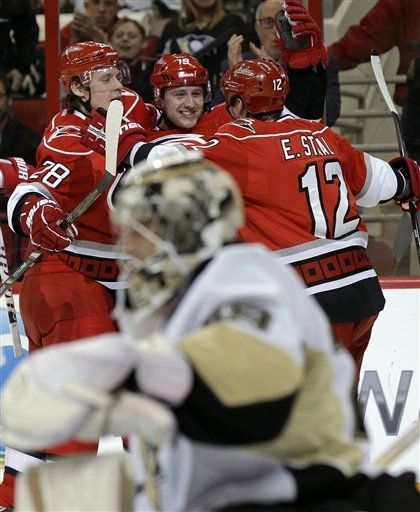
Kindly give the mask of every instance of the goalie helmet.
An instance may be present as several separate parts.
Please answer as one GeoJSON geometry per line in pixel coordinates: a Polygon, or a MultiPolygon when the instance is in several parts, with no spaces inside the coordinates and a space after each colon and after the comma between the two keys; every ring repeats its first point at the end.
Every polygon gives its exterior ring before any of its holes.
{"type": "Polygon", "coordinates": [[[284,106],[285,98],[289,90],[289,81],[287,75],[282,66],[272,59],[264,58],[252,60],[245,60],[238,63],[227,71],[223,76],[221,80],[221,85],[224,92],[225,100],[228,109],[233,99],[239,96],[242,100],[248,112],[254,115],[278,112],[282,110],[284,106]]]}
{"type": "Polygon", "coordinates": [[[243,222],[242,200],[238,189],[231,176],[214,164],[203,159],[201,153],[192,151],[183,153],[169,154],[148,164],[137,165],[124,180],[116,199],[115,209],[112,214],[112,219],[118,230],[123,249],[133,257],[121,263],[123,278],[128,282],[128,307],[121,307],[118,316],[123,330],[133,332],[136,336],[149,334],[143,326],[174,297],[178,289],[199,264],[212,257],[221,246],[235,240],[237,231],[243,222]]]}
{"type": "Polygon", "coordinates": [[[164,54],[155,64],[150,80],[151,83],[154,88],[154,101],[159,106],[163,90],[169,87],[196,86],[202,86],[204,91],[204,102],[209,102],[211,99],[211,89],[207,69],[194,57],[187,53],[181,53],[177,54],[164,54]]]}
{"type": "Polygon", "coordinates": [[[88,86],[91,78],[91,72],[104,69],[115,67],[120,69],[122,83],[128,83],[130,78],[128,66],[120,60],[116,51],[108,44],[90,41],[77,43],[67,47],[61,55],[60,66],[60,79],[67,94],[71,91],[70,84],[74,78],[79,78],[83,85],[88,86]]]}

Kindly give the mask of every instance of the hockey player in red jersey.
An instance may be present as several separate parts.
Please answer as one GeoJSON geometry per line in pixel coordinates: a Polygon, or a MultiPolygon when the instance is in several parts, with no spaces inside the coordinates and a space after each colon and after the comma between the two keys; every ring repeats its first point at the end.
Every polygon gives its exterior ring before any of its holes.
{"type": "Polygon", "coordinates": [[[248,242],[260,242],[269,247],[282,261],[292,264],[306,284],[308,294],[315,295],[332,323],[336,338],[350,350],[359,371],[375,319],[384,306],[384,298],[375,272],[366,254],[368,235],[365,224],[359,215],[358,206],[371,207],[391,199],[405,200],[410,197],[420,198],[420,173],[418,165],[409,158],[397,158],[388,163],[356,149],[344,138],[321,124],[294,118],[283,112],[284,101],[289,88],[287,75],[279,64],[269,58],[239,62],[223,76],[222,81],[227,107],[235,121],[225,124],[205,146],[200,146],[206,157],[222,166],[234,176],[241,189],[245,201],[246,225],[240,232],[241,238],[248,242]]]}
{"type": "MultiPolygon", "coordinates": [[[[193,55],[184,54],[164,54],[155,65],[150,79],[154,89],[155,107],[152,107],[155,113],[155,125],[147,135],[148,142],[155,144],[170,144],[178,142],[196,144],[204,141],[215,133],[218,128],[231,119],[223,104],[217,106],[210,110],[211,91],[207,71],[193,55]]],[[[138,139],[137,130],[130,130],[120,135],[119,161],[123,160],[132,167],[136,161],[146,158],[151,149],[151,145],[144,145],[142,136],[138,139]],[[130,153],[125,154],[130,146],[130,153]]],[[[104,130],[105,119],[100,113],[94,112],[91,117],[86,119],[83,129],[82,143],[103,155],[105,150],[103,137],[98,138],[98,134],[104,130]]]]}
{"type": "MultiPolygon", "coordinates": [[[[9,225],[14,231],[28,236],[33,250],[41,251],[42,257],[25,273],[20,294],[20,309],[31,351],[56,343],[116,330],[116,326],[111,314],[114,304],[113,290],[118,287],[116,259],[123,257],[114,243],[108,216],[115,183],[99,197],[93,205],[66,231],[58,225],[67,215],[98,183],[105,173],[105,158],[85,148],[80,142],[80,126],[92,108],[108,108],[110,100],[119,99],[124,103],[125,122],[140,136],[153,125],[153,116],[138,95],[122,85],[124,70],[115,51],[109,45],[93,42],[85,42],[68,47],[61,56],[61,81],[67,94],[66,107],[53,118],[45,131],[37,153],[37,167],[26,182],[17,187],[8,202],[9,225]]],[[[21,454],[15,461],[10,450],[6,456],[6,475],[0,491],[2,505],[12,506],[12,475],[23,466],[21,454]]],[[[76,444],[49,450],[52,454],[65,453],[87,447],[76,444]]]]}
{"type": "Polygon", "coordinates": [[[187,137],[191,134],[194,141],[194,134],[205,138],[214,134],[217,129],[231,119],[222,103],[210,110],[211,90],[207,71],[194,56],[184,53],[179,54],[164,54],[155,65],[150,79],[154,90],[154,102],[160,114],[156,128],[149,136],[149,140],[157,141],[176,140],[178,134],[187,137]]]}
{"type": "MultiPolygon", "coordinates": [[[[148,141],[157,144],[168,145],[178,142],[186,144],[195,144],[212,136],[220,126],[232,120],[223,103],[210,109],[211,94],[207,71],[195,57],[185,53],[163,55],[155,65],[150,79],[154,89],[154,99],[157,112],[157,120],[155,128],[148,135],[148,141]]],[[[326,87],[326,73],[325,68],[328,63],[328,53],[322,42],[320,30],[304,6],[301,4],[297,14],[290,13],[291,21],[299,25],[304,23],[305,31],[297,37],[310,38],[311,43],[302,45],[297,49],[290,51],[280,36],[278,42],[283,62],[288,63],[288,73],[291,85],[291,91],[286,100],[286,108],[295,115],[318,120],[323,116],[326,87]]],[[[128,131],[121,134],[120,142],[122,146],[119,157],[132,166],[137,162],[147,157],[151,146],[144,146],[143,142],[136,144],[136,134],[128,131]],[[127,155],[121,155],[124,148],[132,146],[127,155]]],[[[98,133],[103,130],[105,122],[103,117],[94,112],[91,119],[87,118],[83,130],[87,134],[82,137],[82,142],[99,153],[104,154],[103,138],[98,138],[98,133]]],[[[152,153],[159,154],[159,148],[152,153]]]]}

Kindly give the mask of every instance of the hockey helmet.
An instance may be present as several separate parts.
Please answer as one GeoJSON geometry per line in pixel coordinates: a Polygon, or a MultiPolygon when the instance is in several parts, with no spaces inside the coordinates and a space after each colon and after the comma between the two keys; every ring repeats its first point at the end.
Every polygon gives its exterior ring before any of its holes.
{"type": "Polygon", "coordinates": [[[177,54],[164,54],[155,64],[150,80],[151,83],[154,88],[154,102],[159,105],[163,90],[168,87],[172,88],[186,86],[202,86],[204,91],[204,102],[209,102],[211,99],[211,89],[207,69],[194,57],[187,53],[181,53],[177,54]]]}
{"type": "Polygon", "coordinates": [[[133,257],[121,263],[122,277],[128,284],[127,296],[129,307],[123,307],[117,318],[123,318],[127,330],[134,325],[133,332],[147,334],[144,330],[144,321],[153,317],[160,308],[169,302],[186,278],[204,261],[212,257],[221,246],[235,240],[237,231],[243,223],[243,211],[241,195],[232,177],[216,165],[204,159],[199,151],[191,151],[181,154],[169,154],[148,164],[140,163],[122,181],[122,186],[117,196],[112,218],[119,234],[122,248],[133,257]]]}
{"type": "Polygon", "coordinates": [[[289,90],[289,81],[286,73],[281,65],[272,59],[266,58],[260,58],[253,60],[245,60],[238,63],[228,70],[223,76],[221,80],[221,85],[224,92],[226,106],[228,109],[231,104],[232,99],[238,96],[241,98],[248,112],[254,115],[281,111],[283,109],[285,98],[289,90]]]}
{"type": "Polygon", "coordinates": [[[116,51],[108,44],[91,41],[86,41],[68,46],[61,55],[60,66],[60,79],[67,94],[71,91],[70,84],[74,78],[79,78],[83,85],[88,86],[91,78],[91,72],[94,71],[115,67],[121,70],[121,83],[129,83],[130,75],[129,69],[126,64],[121,61],[116,51]]]}

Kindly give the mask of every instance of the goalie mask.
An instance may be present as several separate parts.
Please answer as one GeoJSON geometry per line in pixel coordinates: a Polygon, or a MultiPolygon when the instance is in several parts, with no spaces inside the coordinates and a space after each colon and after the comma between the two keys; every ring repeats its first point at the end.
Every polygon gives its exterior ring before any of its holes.
{"type": "MultiPolygon", "coordinates": [[[[115,209],[112,214],[113,221],[117,228],[122,247],[132,258],[121,263],[123,277],[128,283],[129,311],[125,307],[122,329],[131,331],[134,336],[146,335],[145,324],[151,323],[154,316],[164,316],[162,307],[172,299],[185,280],[200,264],[213,256],[220,247],[235,240],[237,231],[243,223],[242,200],[237,187],[230,175],[214,164],[203,159],[199,152],[191,151],[184,154],[169,154],[148,164],[137,165],[123,181],[123,185],[117,196],[115,209]]],[[[121,308],[117,316],[122,319],[121,308]]],[[[151,324],[150,329],[157,327],[151,324]]]]}

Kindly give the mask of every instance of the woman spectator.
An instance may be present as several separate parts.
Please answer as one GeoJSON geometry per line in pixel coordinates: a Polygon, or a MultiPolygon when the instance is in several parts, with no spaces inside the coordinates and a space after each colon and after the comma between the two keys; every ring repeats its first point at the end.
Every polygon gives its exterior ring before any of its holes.
{"type": "Polygon", "coordinates": [[[120,58],[129,66],[131,75],[130,88],[134,90],[141,96],[144,101],[149,103],[153,101],[153,89],[150,83],[150,67],[147,61],[141,58],[142,51],[147,41],[146,33],[144,27],[135,20],[125,17],[117,22],[114,26],[110,36],[110,43],[117,52],[120,58]]]}
{"type": "Polygon", "coordinates": [[[158,48],[158,54],[175,53],[190,53],[197,57],[208,70],[212,89],[216,90],[219,81],[220,65],[227,55],[227,42],[232,33],[243,33],[245,26],[243,20],[238,16],[225,13],[222,0],[182,0],[182,10],[179,16],[170,21],[164,28],[158,48]],[[218,45],[214,45],[216,40],[220,41],[218,45]]]}

